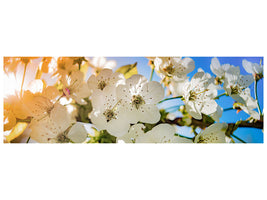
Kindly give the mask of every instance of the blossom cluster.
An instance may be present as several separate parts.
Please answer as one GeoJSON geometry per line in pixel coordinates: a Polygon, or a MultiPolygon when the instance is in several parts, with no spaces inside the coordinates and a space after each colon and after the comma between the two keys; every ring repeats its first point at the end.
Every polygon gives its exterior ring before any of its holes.
{"type": "Polygon", "coordinates": [[[172,57],[148,57],[152,72],[150,80],[137,72],[136,63],[120,67],[115,70],[117,62],[103,57],[88,58],[84,57],[4,57],[4,85],[13,85],[14,87],[5,91],[4,100],[4,142],[22,141],[23,136],[28,135],[28,140],[43,143],[83,143],[106,142],[133,143],[223,143],[232,141],[231,135],[235,129],[229,128],[228,124],[220,121],[224,109],[218,104],[217,100],[220,95],[230,96],[235,102],[233,109],[242,110],[250,115],[251,124],[260,120],[262,114],[255,110],[258,106],[258,99],[252,97],[249,86],[263,78],[263,65],[243,60],[243,67],[251,75],[241,75],[239,67],[228,64],[221,65],[217,58],[212,59],[210,68],[214,75],[207,73],[200,67],[190,80],[188,74],[195,70],[195,63],[192,58],[172,57]],[[160,103],[168,100],[167,95],[172,95],[172,98],[180,98],[184,104],[179,110],[183,117],[178,119],[172,119],[171,114],[159,108],[160,103]],[[190,138],[179,133],[179,126],[191,126],[195,136],[190,138]],[[154,70],[160,78],[160,82],[152,80],[154,70]],[[194,124],[195,120],[202,125],[194,124]],[[212,123],[206,123],[207,118],[212,123]],[[201,131],[196,131],[196,128],[201,128],[201,131]],[[218,91],[223,91],[219,96],[218,91]]]}

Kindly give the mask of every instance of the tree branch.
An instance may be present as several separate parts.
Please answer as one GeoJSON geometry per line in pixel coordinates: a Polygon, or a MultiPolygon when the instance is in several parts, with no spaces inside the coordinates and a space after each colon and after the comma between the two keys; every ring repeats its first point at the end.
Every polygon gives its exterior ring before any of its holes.
{"type": "MultiPolygon", "coordinates": [[[[247,121],[241,121],[238,127],[243,127],[254,128],[263,129],[263,121],[261,120],[259,120],[254,123],[251,123],[247,121]]],[[[192,120],[191,124],[188,126],[196,126],[202,128],[202,129],[207,127],[211,125],[213,123],[205,122],[202,120],[198,120],[193,118],[190,120],[192,120]]],[[[182,126],[184,126],[184,123],[181,117],[179,117],[173,120],[166,119],[165,122],[170,124],[174,124],[182,126]]],[[[233,126],[236,124],[234,123],[228,123],[228,126],[233,126]]]]}

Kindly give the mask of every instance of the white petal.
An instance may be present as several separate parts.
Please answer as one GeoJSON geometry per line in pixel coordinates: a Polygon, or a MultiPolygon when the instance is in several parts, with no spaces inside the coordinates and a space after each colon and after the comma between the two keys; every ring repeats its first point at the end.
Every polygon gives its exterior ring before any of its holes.
{"type": "Polygon", "coordinates": [[[212,58],[210,68],[211,70],[215,75],[220,77],[223,76],[221,69],[221,66],[219,60],[216,58],[212,58]]]}
{"type": "Polygon", "coordinates": [[[53,100],[57,99],[60,95],[59,91],[58,90],[55,86],[47,86],[49,87],[45,88],[42,94],[42,96],[43,96],[51,100],[53,100]]]}
{"type": "Polygon", "coordinates": [[[248,73],[253,74],[256,72],[254,71],[252,63],[244,59],[242,62],[243,67],[248,73]]]}
{"type": "Polygon", "coordinates": [[[140,106],[138,110],[138,117],[139,121],[146,123],[157,123],[160,119],[160,113],[158,107],[155,105],[150,104],[147,104],[140,106]]]}
{"type": "Polygon", "coordinates": [[[254,81],[254,79],[252,75],[247,75],[243,76],[245,75],[240,75],[239,79],[237,83],[243,88],[245,88],[252,84],[254,81]]]}
{"type": "Polygon", "coordinates": [[[104,67],[107,68],[111,69],[115,68],[117,64],[116,61],[110,60],[111,61],[107,61],[104,67]]]}
{"type": "Polygon", "coordinates": [[[93,124],[100,130],[106,130],[107,128],[107,122],[106,118],[101,111],[97,110],[93,110],[90,115],[91,116],[89,116],[93,124]]]}
{"type": "Polygon", "coordinates": [[[84,126],[80,123],[77,123],[73,125],[69,131],[67,135],[70,140],[76,143],[81,143],[85,141],[87,137],[87,132],[84,126]]]}
{"type": "Polygon", "coordinates": [[[196,109],[195,104],[191,101],[189,101],[185,104],[187,112],[194,118],[197,119],[202,119],[202,116],[200,110],[196,109]]]}
{"type": "Polygon", "coordinates": [[[143,86],[140,93],[143,97],[146,104],[155,104],[162,100],[164,97],[164,90],[162,86],[159,82],[153,81],[152,81],[143,85],[143,86]]]}
{"type": "Polygon", "coordinates": [[[69,114],[67,111],[66,107],[58,103],[57,103],[53,105],[55,106],[54,107],[51,112],[50,115],[51,120],[56,124],[57,124],[58,131],[61,132],[65,131],[70,125],[71,121],[69,114]]]}
{"type": "Polygon", "coordinates": [[[127,134],[130,127],[130,123],[129,122],[127,119],[120,118],[118,119],[113,119],[109,121],[107,127],[107,131],[112,135],[116,137],[121,137],[126,134],[127,134]]]}
{"type": "Polygon", "coordinates": [[[211,125],[207,128],[201,133],[196,136],[195,141],[195,142],[212,143],[224,143],[226,142],[225,137],[225,132],[227,128],[227,124],[225,123],[216,123],[211,125]],[[201,142],[200,140],[201,138],[201,142]]]}

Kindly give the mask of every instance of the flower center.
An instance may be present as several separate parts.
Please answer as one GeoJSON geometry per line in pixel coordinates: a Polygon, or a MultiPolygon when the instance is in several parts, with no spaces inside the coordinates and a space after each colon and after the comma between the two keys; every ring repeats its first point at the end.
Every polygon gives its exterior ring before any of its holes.
{"type": "Polygon", "coordinates": [[[197,93],[198,92],[196,92],[192,90],[189,92],[189,100],[193,101],[197,99],[199,99],[199,95],[209,90],[207,89],[206,89],[202,91],[197,93]]]}
{"type": "Polygon", "coordinates": [[[98,84],[98,89],[103,90],[106,86],[107,85],[105,81],[100,81],[98,84]]]}
{"type": "Polygon", "coordinates": [[[67,136],[65,132],[60,134],[59,134],[56,139],[57,143],[66,143],[70,142],[70,140],[67,136]]]}
{"type": "Polygon", "coordinates": [[[174,72],[174,66],[170,65],[168,66],[164,68],[163,67],[163,71],[164,71],[169,74],[173,74],[174,72]]]}
{"type": "Polygon", "coordinates": [[[106,118],[107,122],[108,122],[113,119],[116,119],[116,115],[114,111],[110,109],[107,109],[103,114],[106,118]]]}
{"type": "Polygon", "coordinates": [[[240,87],[237,85],[229,87],[231,88],[231,95],[235,94],[239,94],[241,91],[240,87]]]}
{"type": "Polygon", "coordinates": [[[137,108],[135,109],[139,109],[140,106],[144,104],[145,104],[145,102],[141,96],[139,95],[133,95],[132,100],[132,105],[133,105],[137,108]]]}

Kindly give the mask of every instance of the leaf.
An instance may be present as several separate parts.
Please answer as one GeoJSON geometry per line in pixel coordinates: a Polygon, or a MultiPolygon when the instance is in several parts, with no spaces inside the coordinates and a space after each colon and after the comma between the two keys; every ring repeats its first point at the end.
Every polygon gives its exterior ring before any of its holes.
{"type": "Polygon", "coordinates": [[[131,64],[123,66],[117,69],[116,72],[122,73],[125,77],[127,79],[131,77],[132,75],[137,74],[138,74],[137,67],[137,62],[133,63],[135,64],[131,64]]]}
{"type": "Polygon", "coordinates": [[[24,122],[18,122],[13,129],[9,135],[7,136],[6,137],[7,142],[10,142],[21,135],[27,127],[28,125],[28,123],[24,122]]]}

